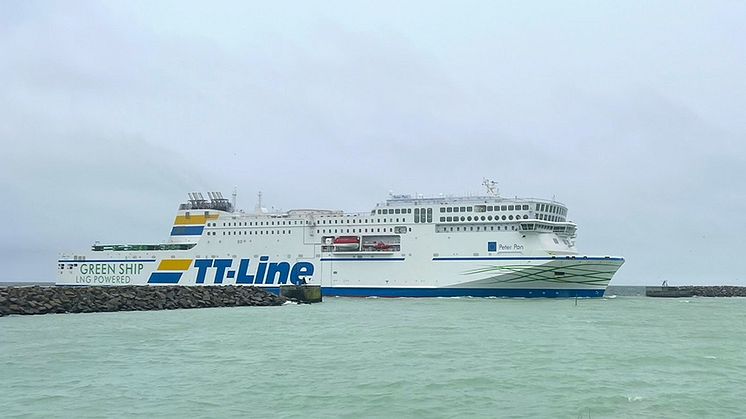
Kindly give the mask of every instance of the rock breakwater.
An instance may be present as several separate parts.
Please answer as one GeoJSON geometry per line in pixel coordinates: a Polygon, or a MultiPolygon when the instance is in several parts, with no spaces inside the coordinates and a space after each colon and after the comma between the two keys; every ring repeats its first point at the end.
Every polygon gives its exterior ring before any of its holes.
{"type": "Polygon", "coordinates": [[[256,287],[242,286],[131,286],[105,287],[88,286],[74,287],[51,287],[29,286],[27,287],[10,287],[0,288],[0,316],[15,314],[82,313],[124,311],[166,310],[177,309],[241,306],[274,306],[282,304],[288,300],[256,287]]]}
{"type": "Polygon", "coordinates": [[[698,296],[703,297],[746,297],[746,287],[736,286],[669,286],[665,287],[646,287],[646,296],[651,297],[667,297],[669,298],[698,296]]]}

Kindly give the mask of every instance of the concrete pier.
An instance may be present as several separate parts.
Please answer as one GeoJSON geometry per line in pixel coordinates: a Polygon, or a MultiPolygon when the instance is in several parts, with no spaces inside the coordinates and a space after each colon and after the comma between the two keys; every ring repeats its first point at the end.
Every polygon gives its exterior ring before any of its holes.
{"type": "Polygon", "coordinates": [[[322,302],[322,296],[321,287],[317,285],[282,285],[280,288],[280,296],[296,302],[305,303],[315,303],[322,302]]]}

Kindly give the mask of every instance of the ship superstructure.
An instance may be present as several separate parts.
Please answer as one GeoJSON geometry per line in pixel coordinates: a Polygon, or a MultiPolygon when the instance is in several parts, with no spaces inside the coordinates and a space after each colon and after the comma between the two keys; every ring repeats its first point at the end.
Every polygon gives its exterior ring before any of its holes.
{"type": "Polygon", "coordinates": [[[486,181],[488,195],[451,197],[415,197],[408,195],[392,195],[366,213],[350,213],[336,210],[298,209],[287,211],[265,211],[259,202],[254,212],[239,211],[219,193],[190,193],[188,201],[180,205],[167,243],[148,245],[94,245],[90,251],[78,254],[63,254],[58,261],[59,285],[201,285],[230,284],[266,287],[274,291],[283,283],[305,283],[321,285],[324,295],[406,297],[451,296],[568,297],[600,297],[614,274],[624,262],[622,257],[581,255],[575,249],[576,225],[567,219],[567,206],[553,200],[509,198],[500,197],[491,182],[486,181]]]}

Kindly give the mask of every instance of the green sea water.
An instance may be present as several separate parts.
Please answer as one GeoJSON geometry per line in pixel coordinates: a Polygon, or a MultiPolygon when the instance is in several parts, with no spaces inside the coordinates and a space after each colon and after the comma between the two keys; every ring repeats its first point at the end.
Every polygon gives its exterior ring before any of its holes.
{"type": "Polygon", "coordinates": [[[746,298],[651,299],[639,296],[585,300],[519,299],[363,299],[327,298],[322,304],[167,311],[0,317],[0,417],[261,417],[527,417],[576,418],[580,417],[719,418],[746,417],[746,298]]]}

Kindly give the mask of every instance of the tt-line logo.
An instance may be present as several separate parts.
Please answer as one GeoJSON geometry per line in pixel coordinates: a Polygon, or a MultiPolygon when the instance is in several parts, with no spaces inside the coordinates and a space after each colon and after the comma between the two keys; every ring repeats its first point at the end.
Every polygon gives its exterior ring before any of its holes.
{"type": "Polygon", "coordinates": [[[249,268],[253,266],[250,259],[240,259],[237,271],[232,268],[233,259],[196,259],[193,266],[197,269],[196,284],[204,284],[209,270],[213,272],[213,283],[221,284],[225,278],[234,279],[236,284],[285,284],[289,282],[293,284],[301,284],[311,278],[314,272],[314,265],[309,262],[297,262],[291,266],[290,262],[269,262],[269,256],[261,256],[255,270],[249,268]]]}

